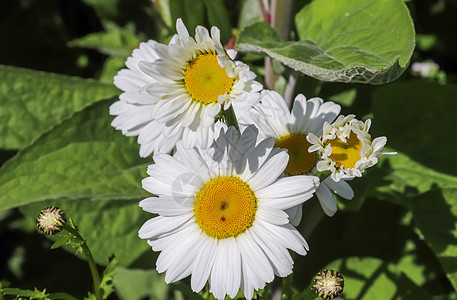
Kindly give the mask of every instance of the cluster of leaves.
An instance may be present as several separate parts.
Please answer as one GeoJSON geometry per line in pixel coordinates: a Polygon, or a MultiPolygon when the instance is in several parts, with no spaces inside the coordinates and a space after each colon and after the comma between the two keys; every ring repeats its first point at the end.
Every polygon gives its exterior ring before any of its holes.
{"type": "MultiPolygon", "coordinates": [[[[40,255],[63,266],[64,275],[42,271],[25,279],[26,265],[39,265],[36,248],[43,248],[42,239],[35,236],[32,222],[41,209],[50,205],[59,206],[72,216],[89,245],[97,263],[103,266],[113,251],[119,261],[114,280],[115,295],[121,299],[140,299],[146,296],[156,299],[200,299],[185,283],[167,285],[154,268],[155,255],[147,244],[137,237],[137,231],[149,216],[138,208],[138,202],[148,195],[139,186],[150,160],[138,157],[138,146],[134,138],[128,139],[112,128],[108,108],[120,92],[111,84],[112,78],[123,65],[126,58],[147,36],[166,43],[173,33],[176,18],[181,17],[189,29],[198,25],[219,26],[224,44],[229,42],[236,27],[238,32],[236,49],[246,54],[244,59],[258,75],[260,82],[265,71],[263,57],[272,57],[277,91],[285,91],[288,77],[296,77],[295,92],[310,97],[318,96],[342,104],[344,114],[356,113],[359,118],[373,118],[372,136],[388,136],[388,147],[399,154],[381,160],[379,164],[351,183],[355,191],[354,200],[338,200],[340,211],[332,218],[321,217],[322,212],[308,203],[304,207],[304,217],[300,228],[310,245],[310,254],[295,258],[294,276],[284,280],[283,289],[285,299],[300,299],[305,295],[314,275],[325,267],[338,270],[346,279],[344,297],[351,299],[449,299],[456,296],[457,279],[457,164],[453,154],[456,143],[448,139],[453,124],[457,93],[457,58],[450,25],[439,26],[433,23],[453,24],[457,6],[450,1],[440,0],[435,3],[395,0],[318,0],[292,3],[293,22],[289,41],[283,40],[264,20],[257,0],[220,1],[212,0],[195,0],[117,1],[68,1],[60,7],[47,3],[45,7],[32,0],[25,0],[12,4],[2,2],[0,11],[13,11],[16,17],[32,16],[40,26],[30,29],[28,23],[15,24],[16,18],[2,18],[2,28],[15,28],[43,47],[32,46],[34,61],[19,43],[2,47],[1,73],[0,92],[0,219],[1,258],[0,275],[20,288],[34,289],[35,284],[44,284],[31,294],[16,294],[33,299],[53,299],[44,290],[63,286],[57,277],[69,280],[74,269],[88,272],[79,260],[73,260],[64,252],[40,255]],[[447,75],[445,80],[410,75],[410,63],[435,60],[447,75]],[[85,27],[71,16],[69,10],[79,12],[91,26],[85,27]],[[412,19],[416,27],[418,48],[414,51],[416,37],[412,19]]],[[[80,288],[91,284],[76,275],[71,285],[80,288]]],[[[105,270],[107,279],[113,276],[114,263],[105,270]]],[[[2,285],[0,295],[14,293],[2,285]]],[[[106,293],[111,291],[111,280],[106,280],[106,293]]],[[[270,292],[267,288],[262,296],[268,299],[270,292]]],[[[19,37],[7,34],[13,41],[19,37]]]]}

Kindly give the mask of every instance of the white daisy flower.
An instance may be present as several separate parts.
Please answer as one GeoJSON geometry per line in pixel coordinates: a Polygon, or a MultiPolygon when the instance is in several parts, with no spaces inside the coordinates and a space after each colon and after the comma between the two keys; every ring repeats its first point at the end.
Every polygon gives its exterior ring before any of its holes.
{"type": "Polygon", "coordinates": [[[255,76],[244,63],[232,60],[225,51],[220,41],[220,30],[214,26],[211,30],[211,36],[205,27],[198,26],[195,31],[195,38],[191,37],[182,21],[177,19],[177,33],[167,45],[151,41],[141,44],[126,61],[127,68],[120,71],[114,79],[115,85],[124,91],[119,100],[110,107],[110,114],[117,115],[111,125],[129,136],[138,136],[138,141],[141,145],[140,154],[143,158],[153,153],[169,153],[175,146],[177,141],[182,139],[186,148],[197,146],[204,148],[209,147],[213,141],[215,116],[223,109],[228,109],[233,102],[234,107],[243,104],[250,94],[260,91],[263,86],[254,80],[255,76]]]}
{"type": "Polygon", "coordinates": [[[265,140],[256,145],[257,129],[251,125],[241,134],[231,126],[225,133],[223,129],[212,147],[205,150],[185,149],[180,141],[177,145],[177,156],[165,154],[154,155],[155,164],[149,166],[148,171],[149,176],[143,180],[143,188],[156,196],[141,200],[140,205],[145,211],[160,215],[147,221],[139,231],[139,237],[146,239],[154,251],[161,251],[156,264],[158,272],[166,272],[165,281],[170,283],[191,275],[191,288],[197,293],[209,282],[211,292],[218,299],[223,299],[227,295],[234,298],[241,289],[247,299],[251,299],[255,290],[264,288],[265,284],[272,281],[275,275],[284,277],[292,273],[293,261],[287,248],[305,256],[308,249],[306,241],[290,223],[284,210],[302,203],[312,196],[319,182],[316,176],[299,176],[279,178],[288,162],[288,154],[283,150],[274,147],[273,139],[265,140]]]}
{"type": "MultiPolygon", "coordinates": [[[[320,98],[313,98],[308,100],[301,94],[296,97],[293,106],[292,111],[290,111],[281,95],[274,91],[262,91],[261,96],[261,102],[256,105],[246,113],[250,115],[244,119],[249,119],[253,124],[259,128],[259,138],[264,139],[270,137],[274,138],[276,147],[287,149],[289,154],[289,161],[285,171],[286,176],[309,174],[313,175],[317,173],[316,164],[320,157],[315,153],[309,153],[308,149],[311,145],[305,137],[310,133],[320,137],[322,133],[324,122],[332,122],[340,112],[340,106],[332,102],[325,102],[320,98]]],[[[333,216],[337,210],[337,208],[333,193],[335,193],[346,199],[351,199],[354,195],[353,191],[347,182],[343,180],[338,182],[333,181],[331,178],[326,178],[319,186],[316,192],[317,197],[324,212],[329,216],[333,216]]],[[[297,225],[301,220],[302,212],[301,205],[288,210],[292,224],[297,225]]],[[[349,181],[352,178],[344,178],[349,181]]]]}
{"type": "Polygon", "coordinates": [[[364,170],[376,164],[379,156],[395,154],[396,153],[382,153],[381,151],[387,141],[387,137],[379,137],[372,140],[371,136],[368,132],[371,125],[371,120],[369,119],[364,122],[357,120],[354,115],[339,116],[335,122],[331,125],[327,122],[324,123],[323,132],[319,139],[316,134],[310,133],[307,138],[312,145],[309,149],[310,152],[318,151],[322,159],[317,164],[317,170],[321,172],[327,171],[331,171],[331,178],[336,182],[340,181],[344,176],[361,177],[364,170]]]}

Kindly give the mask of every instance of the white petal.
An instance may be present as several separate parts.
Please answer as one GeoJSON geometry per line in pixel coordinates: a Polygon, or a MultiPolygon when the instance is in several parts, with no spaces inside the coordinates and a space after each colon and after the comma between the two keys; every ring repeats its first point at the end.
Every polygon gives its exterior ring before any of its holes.
{"type": "Polygon", "coordinates": [[[278,246],[278,244],[268,236],[262,235],[262,233],[257,231],[257,227],[253,226],[251,231],[252,235],[256,242],[266,254],[268,258],[271,262],[274,269],[276,275],[283,277],[288,276],[292,271],[293,261],[288,251],[285,247],[278,246]]]}
{"type": "Polygon", "coordinates": [[[253,190],[258,190],[267,187],[273,183],[282,173],[286,167],[289,159],[289,157],[286,151],[281,151],[266,161],[248,182],[253,190]]]}
{"type": "Polygon", "coordinates": [[[158,197],[153,197],[147,198],[139,202],[139,206],[143,208],[143,210],[148,212],[153,213],[159,214],[163,216],[175,216],[184,214],[188,213],[192,211],[192,203],[188,203],[194,201],[185,201],[185,198],[181,199],[186,202],[182,203],[178,203],[173,197],[161,196],[158,197]]]}
{"type": "Polygon", "coordinates": [[[186,27],[183,22],[181,18],[178,18],[176,22],[176,29],[179,35],[181,35],[188,38],[189,34],[186,27]]]}
{"type": "Polygon", "coordinates": [[[329,177],[323,181],[323,184],[327,185],[332,191],[343,198],[348,199],[352,199],[354,196],[354,192],[349,184],[344,180],[340,180],[339,182],[335,182],[329,177]]]}
{"type": "Polygon", "coordinates": [[[256,217],[255,215],[256,220],[258,218],[267,222],[277,225],[281,225],[289,223],[288,214],[282,210],[270,208],[265,208],[267,207],[261,208],[259,207],[256,212],[256,217]]]}
{"type": "Polygon", "coordinates": [[[295,206],[285,210],[285,211],[289,216],[289,223],[293,225],[293,226],[297,226],[300,224],[302,217],[303,212],[302,207],[301,205],[296,205],[298,206],[295,206]]]}
{"type": "Polygon", "coordinates": [[[271,237],[278,245],[292,250],[296,252],[301,255],[306,255],[308,246],[305,240],[301,235],[292,225],[288,224],[278,226],[259,220],[257,225],[257,232],[259,232],[263,235],[267,235],[271,237]]]}
{"type": "Polygon", "coordinates": [[[316,195],[325,214],[331,217],[332,216],[336,213],[337,209],[337,207],[331,191],[330,190],[326,185],[323,184],[319,186],[319,187],[316,191],[316,195]]]}
{"type": "Polygon", "coordinates": [[[270,263],[265,255],[261,249],[253,239],[248,230],[245,233],[238,236],[237,239],[240,250],[242,256],[242,260],[245,260],[251,269],[265,282],[271,282],[274,278],[274,272],[272,267],[270,263]]]}
{"type": "Polygon", "coordinates": [[[190,212],[189,214],[185,214],[177,216],[171,217],[164,217],[160,216],[150,219],[140,228],[139,233],[139,237],[144,239],[145,238],[153,238],[169,232],[184,224],[186,222],[193,216],[190,212]]]}
{"type": "Polygon", "coordinates": [[[312,176],[298,175],[278,179],[276,182],[262,189],[255,192],[257,198],[261,200],[263,206],[281,209],[286,209],[298,205],[311,198],[317,187],[319,182],[319,178],[312,176]]]}
{"type": "Polygon", "coordinates": [[[194,265],[194,269],[192,274],[191,283],[192,290],[195,292],[199,292],[205,285],[213,268],[217,251],[217,240],[208,237],[203,232],[201,238],[205,240],[200,250],[200,254],[195,261],[194,265]]]}

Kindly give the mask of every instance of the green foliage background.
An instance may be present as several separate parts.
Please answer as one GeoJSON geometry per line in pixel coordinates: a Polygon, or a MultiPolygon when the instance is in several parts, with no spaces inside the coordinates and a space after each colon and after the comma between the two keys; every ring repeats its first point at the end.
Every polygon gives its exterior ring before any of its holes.
{"type": "MultiPolygon", "coordinates": [[[[140,183],[151,160],[139,158],[136,139],[125,137],[110,126],[113,117],[108,115],[108,108],[120,92],[112,83],[113,77],[140,42],[152,39],[167,43],[173,34],[176,18],[181,17],[191,33],[196,25],[219,26],[223,43],[233,43],[232,35],[237,34],[236,48],[263,83],[265,73],[264,56],[272,57],[277,90],[283,93],[291,76],[297,80],[293,94],[303,93],[308,98],[317,96],[342,104],[342,114],[355,113],[359,119],[373,118],[372,136],[387,136],[389,150],[398,151],[397,155],[381,159],[379,164],[351,182],[355,192],[354,200],[338,199],[339,212],[332,218],[324,216],[313,200],[304,204],[304,216],[300,229],[311,247],[308,256],[295,257],[294,274],[283,281],[284,299],[303,299],[314,275],[324,268],[334,268],[345,276],[344,299],[457,299],[457,161],[453,153],[457,147],[452,134],[457,125],[457,43],[455,39],[457,3],[451,0],[335,0],[293,1],[290,36],[286,42],[264,22],[257,0],[137,0],[133,1],[119,0],[23,0],[0,2],[0,143],[0,280],[6,280],[14,287],[68,293],[82,299],[92,287],[84,257],[74,256],[70,249],[49,250],[52,242],[36,232],[34,221],[40,210],[49,205],[57,205],[71,215],[89,245],[100,268],[108,263],[108,258],[114,253],[120,262],[114,280],[115,293],[108,299],[201,299],[200,295],[192,293],[186,280],[168,286],[155,270],[155,254],[145,242],[137,237],[137,231],[150,216],[138,207],[138,202],[147,196],[140,183]],[[412,63],[425,61],[437,63],[441,68],[422,75],[412,71],[412,63]]],[[[267,299],[271,294],[269,285],[260,298],[267,299]]]]}

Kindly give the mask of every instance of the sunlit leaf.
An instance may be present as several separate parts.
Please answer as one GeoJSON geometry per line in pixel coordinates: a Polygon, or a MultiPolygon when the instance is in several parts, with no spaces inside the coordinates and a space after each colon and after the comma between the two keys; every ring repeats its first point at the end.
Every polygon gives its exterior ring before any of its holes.
{"type": "Polygon", "coordinates": [[[384,182],[376,190],[387,194],[398,193],[411,197],[408,199],[403,197],[403,205],[409,205],[413,213],[414,219],[424,238],[441,262],[452,284],[457,288],[457,230],[455,226],[457,222],[457,164],[454,158],[454,150],[457,146],[457,142],[449,138],[449,128],[453,127],[457,105],[455,101],[457,97],[457,86],[453,85],[442,86],[431,82],[415,81],[417,82],[400,83],[378,88],[373,96],[373,111],[374,115],[373,132],[377,134],[382,134],[388,136],[388,146],[403,152],[387,158],[381,163],[392,171],[383,178],[384,182]],[[401,113],[393,118],[393,111],[401,113]]]}
{"type": "Polygon", "coordinates": [[[113,279],[116,273],[116,268],[119,261],[118,260],[114,255],[110,260],[108,264],[103,272],[99,288],[103,291],[103,299],[107,299],[107,298],[114,290],[113,279]]]}
{"type": "MultiPolygon", "coordinates": [[[[64,210],[68,216],[72,218],[82,236],[86,240],[89,247],[96,262],[102,265],[107,264],[109,257],[114,254],[119,261],[120,266],[127,266],[131,264],[146,252],[152,256],[153,252],[147,242],[138,237],[138,231],[150,215],[144,212],[138,205],[138,201],[117,200],[113,201],[69,200],[56,200],[37,203],[21,207],[21,212],[29,219],[34,219],[40,210],[44,207],[51,205],[57,206],[64,210]]],[[[65,230],[51,239],[60,240],[59,235],[65,235],[65,230]]],[[[154,262],[150,260],[150,265],[144,265],[145,268],[154,266],[154,262]]],[[[64,247],[69,251],[75,253],[72,247],[64,247]]],[[[80,254],[81,259],[86,257],[82,254],[80,254]]]]}
{"type": "Polygon", "coordinates": [[[238,21],[238,28],[241,30],[248,26],[261,21],[263,20],[262,12],[261,11],[258,0],[244,0],[243,3],[238,21]]]}
{"type": "Polygon", "coordinates": [[[411,200],[411,207],[416,223],[427,242],[439,259],[445,271],[448,278],[456,290],[457,288],[457,196],[457,184],[452,188],[435,189],[421,195],[411,200]]]}
{"type": "Polygon", "coordinates": [[[451,128],[455,127],[455,113],[457,109],[457,85],[449,84],[445,86],[427,81],[409,81],[411,82],[395,83],[377,88],[373,94],[373,121],[372,130],[373,136],[387,136],[387,146],[405,154],[413,160],[424,166],[446,174],[457,176],[457,161],[455,157],[455,150],[457,146],[457,139],[452,139],[451,128]]]}
{"type": "Polygon", "coordinates": [[[393,299],[431,299],[431,295],[428,294],[425,289],[415,285],[409,278],[402,273],[396,265],[389,263],[377,258],[366,258],[351,257],[337,260],[324,268],[327,269],[333,269],[340,273],[344,278],[344,288],[342,296],[346,299],[386,300],[393,299]]]}
{"type": "Polygon", "coordinates": [[[113,84],[106,84],[93,80],[85,79],[6,66],[0,66],[0,108],[0,148],[7,149],[19,149],[26,146],[44,132],[69,117],[75,112],[79,111],[95,102],[118,94],[119,90],[113,84]]]}
{"type": "Polygon", "coordinates": [[[400,0],[384,0],[380,1],[360,0],[355,1],[347,0],[317,0],[304,7],[296,16],[296,23],[300,41],[283,42],[269,25],[265,23],[257,23],[246,28],[242,31],[237,40],[237,47],[240,51],[253,52],[262,52],[280,61],[286,65],[307,75],[324,81],[355,82],[375,84],[380,84],[395,80],[405,70],[414,49],[414,31],[413,24],[406,5],[400,0]]]}
{"type": "Polygon", "coordinates": [[[108,112],[108,107],[114,100],[107,100],[96,104],[76,114],[72,117],[42,136],[29,147],[21,151],[14,157],[5,163],[0,170],[0,210],[11,208],[39,201],[64,198],[72,200],[85,199],[99,200],[120,199],[140,199],[148,194],[141,189],[141,180],[145,175],[146,165],[150,163],[150,159],[141,159],[138,154],[138,146],[135,140],[127,138],[110,126],[112,119],[108,112]]]}

